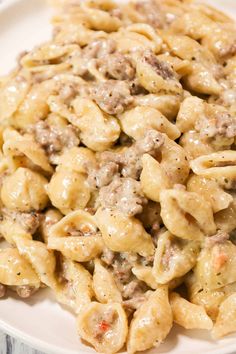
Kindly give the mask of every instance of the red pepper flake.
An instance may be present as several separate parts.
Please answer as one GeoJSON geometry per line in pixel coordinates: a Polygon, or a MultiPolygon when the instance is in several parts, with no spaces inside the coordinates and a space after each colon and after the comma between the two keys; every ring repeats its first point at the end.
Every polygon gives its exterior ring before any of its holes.
{"type": "Polygon", "coordinates": [[[100,331],[101,330],[104,332],[108,331],[110,328],[110,326],[106,321],[102,320],[99,324],[100,331]]]}

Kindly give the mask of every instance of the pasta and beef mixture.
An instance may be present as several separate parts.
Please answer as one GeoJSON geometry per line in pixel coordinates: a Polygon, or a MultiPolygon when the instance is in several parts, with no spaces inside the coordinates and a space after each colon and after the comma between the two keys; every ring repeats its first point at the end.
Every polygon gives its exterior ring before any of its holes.
{"type": "Polygon", "coordinates": [[[0,171],[0,198],[1,202],[0,233],[2,240],[0,252],[0,295],[3,299],[12,290],[24,298],[32,295],[44,286],[50,287],[59,302],[71,308],[76,315],[79,335],[99,352],[116,353],[125,346],[130,354],[162,344],[175,322],[187,329],[207,329],[215,339],[236,331],[236,41],[236,24],[223,13],[199,2],[186,0],[139,0],[121,5],[108,0],[54,0],[56,13],[52,20],[53,32],[52,39],[17,57],[17,67],[10,74],[0,79],[0,140],[1,148],[0,171]]]}

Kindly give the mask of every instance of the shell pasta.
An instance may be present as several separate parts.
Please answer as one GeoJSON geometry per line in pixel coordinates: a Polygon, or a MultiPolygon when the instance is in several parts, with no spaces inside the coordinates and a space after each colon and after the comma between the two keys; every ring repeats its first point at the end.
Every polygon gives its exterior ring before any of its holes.
{"type": "Polygon", "coordinates": [[[166,339],[176,323],[184,329],[199,329],[208,331],[214,340],[236,331],[236,56],[236,24],[229,17],[197,0],[132,0],[126,2],[107,0],[49,0],[54,12],[52,20],[53,32],[50,40],[18,56],[16,68],[0,80],[0,297],[2,301],[14,291],[19,298],[28,298],[47,286],[56,300],[75,314],[77,331],[83,343],[94,347],[97,352],[111,354],[125,350],[130,354],[160,346],[166,339]]]}

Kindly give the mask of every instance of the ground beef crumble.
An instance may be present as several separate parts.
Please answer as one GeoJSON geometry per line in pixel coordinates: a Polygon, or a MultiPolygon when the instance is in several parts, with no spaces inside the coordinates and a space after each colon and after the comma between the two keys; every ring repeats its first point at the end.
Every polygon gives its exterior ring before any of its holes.
{"type": "Polygon", "coordinates": [[[110,39],[96,39],[83,48],[81,54],[76,60],[75,64],[76,70],[76,74],[86,78],[87,77],[89,77],[88,65],[91,60],[94,59],[98,59],[107,57],[110,54],[115,52],[116,48],[116,42],[110,39]]]}
{"type": "Polygon", "coordinates": [[[133,98],[130,93],[130,89],[128,84],[124,81],[112,80],[106,80],[108,81],[98,83],[92,87],[90,93],[92,98],[104,112],[109,113],[107,114],[115,115],[123,113],[126,108],[133,102],[133,98]]]}
{"type": "Polygon", "coordinates": [[[133,298],[131,298],[127,300],[123,301],[123,305],[125,309],[128,313],[132,313],[133,311],[138,309],[142,304],[146,299],[147,301],[147,296],[143,295],[141,295],[133,298]]]}
{"type": "Polygon", "coordinates": [[[228,138],[232,138],[236,136],[236,119],[229,114],[229,113],[225,111],[226,112],[217,112],[215,115],[214,119],[209,118],[206,116],[207,117],[202,117],[196,125],[196,129],[200,132],[201,137],[206,138],[213,138],[217,136],[225,137],[228,138]]]}
{"type": "MultiPolygon", "coordinates": [[[[149,130],[142,139],[139,140],[122,152],[105,151],[98,155],[98,163],[96,167],[88,165],[84,166],[87,170],[87,182],[92,189],[100,189],[97,206],[101,205],[107,207],[116,207],[123,213],[129,216],[133,216],[142,212],[143,206],[147,203],[147,199],[145,198],[138,180],[142,169],[141,158],[144,153],[147,153],[155,155],[158,150],[164,143],[164,135],[154,130],[149,130]]],[[[157,225],[152,226],[157,229],[157,225]]]]}
{"type": "Polygon", "coordinates": [[[101,163],[108,163],[108,161],[113,162],[119,165],[119,169],[121,176],[125,177],[129,177],[137,180],[139,177],[142,169],[141,158],[143,154],[147,153],[154,156],[159,149],[164,143],[164,136],[159,132],[154,130],[150,130],[146,132],[145,136],[141,139],[135,142],[131,147],[127,148],[124,152],[118,153],[110,151],[105,151],[100,155],[101,163]]]}
{"type": "Polygon", "coordinates": [[[146,50],[148,51],[145,51],[143,56],[143,60],[147,63],[154,69],[156,73],[166,80],[167,79],[174,79],[174,73],[172,69],[168,64],[164,62],[159,60],[151,50],[146,50]]]}
{"type": "Polygon", "coordinates": [[[83,52],[82,54],[83,58],[88,59],[86,60],[104,57],[109,54],[114,53],[116,49],[116,43],[114,40],[110,39],[97,39],[99,40],[95,40],[85,47],[83,48],[83,52]]]}
{"type": "Polygon", "coordinates": [[[33,235],[36,232],[44,218],[43,214],[39,212],[33,211],[29,213],[13,211],[4,208],[2,209],[3,215],[17,223],[27,232],[33,235]]]}
{"type": "Polygon", "coordinates": [[[136,254],[124,253],[116,253],[109,250],[105,249],[103,253],[101,258],[106,265],[111,271],[113,275],[118,288],[121,292],[123,299],[124,299],[123,303],[125,307],[128,311],[138,308],[145,299],[145,294],[149,287],[143,282],[137,279],[135,275],[132,272],[132,268],[140,261],[140,257],[136,254]]]}
{"type": "Polygon", "coordinates": [[[130,59],[126,56],[118,52],[109,55],[97,61],[97,66],[99,67],[99,71],[100,71],[109,78],[111,79],[122,80],[131,80],[134,78],[135,74],[135,70],[130,59]]]}
{"type": "Polygon", "coordinates": [[[45,121],[40,121],[32,127],[33,134],[34,132],[35,139],[46,151],[49,157],[50,162],[54,163],[54,155],[61,152],[65,148],[71,148],[75,146],[78,146],[80,142],[78,136],[77,128],[69,124],[62,128],[55,126],[51,126],[45,121]]]}
{"type": "Polygon", "coordinates": [[[90,169],[87,181],[90,187],[95,189],[97,188],[101,188],[108,185],[110,183],[111,183],[115,175],[117,175],[119,167],[117,163],[110,161],[101,166],[96,169],[90,169]]]}
{"type": "Polygon", "coordinates": [[[232,138],[236,136],[236,119],[231,116],[230,114],[226,113],[220,113],[222,114],[217,114],[216,119],[216,128],[219,135],[222,135],[228,138],[232,138]]]}
{"type": "Polygon", "coordinates": [[[107,265],[110,266],[112,264],[115,257],[115,253],[111,250],[108,248],[104,248],[103,252],[101,256],[101,260],[107,265]]]}
{"type": "Polygon", "coordinates": [[[223,231],[220,230],[214,235],[206,238],[205,243],[206,243],[206,247],[208,247],[210,248],[217,244],[223,243],[227,241],[229,238],[230,237],[229,234],[223,231]]]}

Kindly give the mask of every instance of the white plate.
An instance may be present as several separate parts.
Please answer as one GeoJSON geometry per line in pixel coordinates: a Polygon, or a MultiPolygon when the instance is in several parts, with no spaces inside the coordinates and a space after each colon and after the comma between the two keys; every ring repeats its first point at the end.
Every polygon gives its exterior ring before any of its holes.
{"type": "MultiPolygon", "coordinates": [[[[56,303],[52,295],[49,290],[42,290],[30,299],[26,301],[20,300],[12,294],[6,299],[0,301],[0,328],[25,342],[35,348],[48,353],[63,354],[75,354],[94,353],[93,349],[87,346],[82,345],[76,333],[76,324],[74,316],[69,312],[56,303]]],[[[0,6],[0,43],[1,49],[0,70],[0,74],[4,74],[14,66],[16,56],[22,51],[26,49],[30,49],[32,46],[50,38],[50,27],[49,23],[50,13],[43,0],[5,0],[0,6]]],[[[229,337],[219,342],[213,342],[205,331],[185,331],[175,326],[165,343],[157,349],[153,349],[150,353],[192,354],[197,354],[201,353],[208,354],[226,354],[236,352],[236,336],[229,337]]],[[[236,16],[236,0],[209,0],[208,2],[236,16]]]]}

